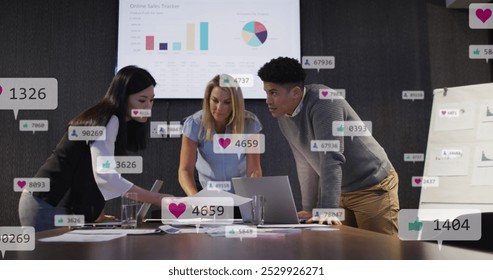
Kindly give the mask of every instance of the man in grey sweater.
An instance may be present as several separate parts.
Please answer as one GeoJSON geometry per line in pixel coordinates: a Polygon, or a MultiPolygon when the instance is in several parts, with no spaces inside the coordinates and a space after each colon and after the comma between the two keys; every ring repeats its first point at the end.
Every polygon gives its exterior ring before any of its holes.
{"type": "MultiPolygon", "coordinates": [[[[301,189],[303,211],[298,212],[299,218],[310,219],[312,208],[345,208],[344,224],[374,231],[393,235],[397,235],[397,217],[399,209],[398,190],[398,177],[384,150],[372,136],[356,136],[352,139],[333,132],[333,121],[345,122],[351,121],[362,122],[359,117],[345,99],[328,100],[319,98],[319,89],[330,89],[323,85],[303,85],[306,75],[299,62],[293,58],[279,57],[268,62],[257,72],[264,84],[264,89],[267,95],[266,102],[273,117],[277,118],[279,126],[290,146],[294,157],[301,189]],[[324,140],[339,141],[340,148],[336,151],[322,152],[312,151],[313,140],[324,140]]],[[[331,218],[327,223],[338,224],[342,223],[336,218],[331,218]]]]}

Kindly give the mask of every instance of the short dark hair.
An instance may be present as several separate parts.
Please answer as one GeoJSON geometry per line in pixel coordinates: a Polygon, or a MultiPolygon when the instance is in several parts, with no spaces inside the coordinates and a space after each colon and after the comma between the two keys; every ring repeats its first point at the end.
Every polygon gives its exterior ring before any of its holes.
{"type": "Polygon", "coordinates": [[[257,74],[263,82],[270,82],[282,85],[298,85],[302,87],[304,84],[306,74],[301,65],[296,59],[287,57],[279,57],[272,60],[265,64],[259,69],[257,74]]]}

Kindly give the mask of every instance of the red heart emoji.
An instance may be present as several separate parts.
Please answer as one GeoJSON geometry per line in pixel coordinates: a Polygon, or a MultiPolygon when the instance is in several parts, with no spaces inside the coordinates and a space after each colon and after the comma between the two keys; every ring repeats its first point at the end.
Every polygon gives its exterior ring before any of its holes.
{"type": "Polygon", "coordinates": [[[421,178],[415,178],[415,180],[414,180],[416,184],[419,184],[417,185],[421,184],[422,180],[421,178]]]}
{"type": "Polygon", "coordinates": [[[442,110],[441,113],[443,115],[445,115],[447,112],[448,111],[442,110]]]}
{"type": "Polygon", "coordinates": [[[174,203],[170,203],[172,204],[169,204],[168,209],[176,218],[178,218],[184,213],[186,209],[186,205],[183,203],[179,203],[178,205],[174,203]]]}
{"type": "Polygon", "coordinates": [[[133,111],[133,114],[136,115],[140,112],[138,111],[133,111]]]}
{"type": "Polygon", "coordinates": [[[321,92],[324,97],[326,97],[328,95],[328,91],[323,91],[321,92]]]}
{"type": "Polygon", "coordinates": [[[476,16],[484,23],[491,17],[492,13],[491,9],[477,9],[476,12],[476,16]]]}
{"type": "Polygon", "coordinates": [[[225,149],[230,145],[231,141],[231,139],[227,138],[220,138],[218,142],[219,142],[220,146],[222,146],[223,149],[225,149]]]}
{"type": "Polygon", "coordinates": [[[22,189],[24,186],[25,188],[26,182],[26,181],[17,181],[17,185],[22,189]]]}

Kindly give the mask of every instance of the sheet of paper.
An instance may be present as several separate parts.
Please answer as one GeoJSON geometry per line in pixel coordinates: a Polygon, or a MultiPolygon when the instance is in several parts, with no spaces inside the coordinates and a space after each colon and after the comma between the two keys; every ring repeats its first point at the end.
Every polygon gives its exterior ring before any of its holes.
{"type": "Polygon", "coordinates": [[[77,230],[73,230],[58,236],[51,237],[40,239],[40,241],[45,242],[98,242],[107,241],[122,237],[128,235],[132,235],[151,234],[156,233],[156,229],[79,229],[77,230]]]}
{"type": "MultiPolygon", "coordinates": [[[[273,232],[257,232],[255,237],[243,237],[244,239],[253,238],[270,238],[274,239],[281,238],[285,238],[286,234],[285,233],[273,232]]],[[[226,233],[224,232],[210,232],[207,234],[211,237],[226,237],[226,233]]],[[[239,237],[235,239],[243,239],[239,237]]]]}
{"type": "Polygon", "coordinates": [[[316,231],[337,231],[340,229],[333,227],[328,227],[326,228],[307,228],[307,230],[316,231]]]}
{"type": "Polygon", "coordinates": [[[151,234],[156,233],[156,229],[81,229],[77,230],[74,230],[68,233],[77,234],[91,235],[116,234],[132,235],[151,234]]]}
{"type": "Polygon", "coordinates": [[[262,225],[258,225],[258,228],[263,228],[267,229],[272,228],[272,229],[281,228],[327,228],[331,227],[330,225],[314,224],[266,224],[262,225]]]}
{"type": "Polygon", "coordinates": [[[477,140],[493,140],[493,100],[486,100],[481,102],[478,114],[478,119],[477,140]]]}
{"type": "Polygon", "coordinates": [[[234,206],[239,206],[243,204],[247,203],[251,201],[251,198],[247,198],[234,194],[220,190],[210,190],[204,189],[202,190],[193,196],[200,197],[229,197],[233,198],[234,202],[234,206]]]}
{"type": "Polygon", "coordinates": [[[474,155],[473,171],[472,178],[472,186],[493,186],[493,145],[489,144],[481,144],[476,147],[474,155]]]}
{"type": "Polygon", "coordinates": [[[293,234],[298,234],[302,232],[302,229],[300,228],[258,228],[257,231],[259,233],[263,233],[272,232],[276,233],[293,234]]]}
{"type": "Polygon", "coordinates": [[[428,168],[428,173],[424,176],[464,176],[468,175],[469,169],[470,150],[469,146],[459,145],[442,146],[430,145],[429,150],[427,154],[428,168]]]}
{"type": "Polygon", "coordinates": [[[66,233],[61,235],[57,236],[40,239],[39,240],[39,241],[44,242],[101,242],[113,240],[119,238],[126,236],[126,234],[99,234],[97,235],[81,234],[66,233]]]}
{"type": "MultiPolygon", "coordinates": [[[[203,227],[195,227],[197,228],[189,227],[185,228],[179,227],[175,227],[168,225],[164,225],[159,227],[162,231],[168,234],[181,234],[196,233],[194,234],[201,233],[207,233],[215,230],[217,228],[203,227]]],[[[224,232],[224,227],[222,227],[222,231],[224,232]]]]}
{"type": "Polygon", "coordinates": [[[458,130],[473,129],[475,125],[476,110],[475,107],[476,103],[473,101],[465,101],[467,102],[455,103],[447,103],[439,104],[437,108],[433,114],[435,114],[435,131],[449,131],[458,130]]]}

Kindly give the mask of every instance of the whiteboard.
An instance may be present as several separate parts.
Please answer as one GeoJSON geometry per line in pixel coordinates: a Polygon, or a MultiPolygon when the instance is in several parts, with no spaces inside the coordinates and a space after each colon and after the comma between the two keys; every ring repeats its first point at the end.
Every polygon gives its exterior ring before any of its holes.
{"type": "Polygon", "coordinates": [[[420,209],[461,209],[474,208],[486,212],[493,212],[493,83],[439,89],[434,90],[434,94],[423,177],[423,182],[428,182],[421,187],[420,209]]]}

